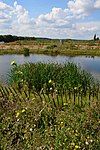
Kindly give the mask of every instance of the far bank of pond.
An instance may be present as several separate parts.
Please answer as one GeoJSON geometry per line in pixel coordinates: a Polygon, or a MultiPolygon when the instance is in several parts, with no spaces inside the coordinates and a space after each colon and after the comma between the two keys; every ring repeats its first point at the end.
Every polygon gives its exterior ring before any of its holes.
{"type": "Polygon", "coordinates": [[[24,64],[26,62],[39,63],[37,62],[48,63],[57,63],[62,64],[68,62],[73,62],[80,66],[83,70],[84,69],[89,72],[95,77],[98,79],[100,79],[100,66],[99,68],[100,62],[100,57],[93,57],[79,56],[73,57],[57,55],[58,56],[54,56],[39,54],[32,54],[28,57],[23,56],[25,55],[19,55],[14,54],[10,55],[0,55],[0,81],[5,82],[6,82],[6,81],[8,77],[9,72],[11,68],[11,63],[13,60],[18,64],[24,64]]]}

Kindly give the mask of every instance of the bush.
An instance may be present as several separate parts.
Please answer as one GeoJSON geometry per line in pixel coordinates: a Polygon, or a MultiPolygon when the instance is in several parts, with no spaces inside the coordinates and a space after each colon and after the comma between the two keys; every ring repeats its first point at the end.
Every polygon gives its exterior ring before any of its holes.
{"type": "Polygon", "coordinates": [[[24,56],[29,56],[29,49],[28,48],[24,48],[24,56]]]}
{"type": "Polygon", "coordinates": [[[46,47],[48,48],[46,49],[53,49],[57,47],[57,45],[51,45],[46,47]]]}

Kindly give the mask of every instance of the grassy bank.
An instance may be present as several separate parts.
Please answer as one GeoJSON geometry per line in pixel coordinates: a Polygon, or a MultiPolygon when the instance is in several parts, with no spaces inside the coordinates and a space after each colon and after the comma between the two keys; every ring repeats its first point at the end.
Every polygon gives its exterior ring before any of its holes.
{"type": "MultiPolygon", "coordinates": [[[[19,91],[14,87],[0,87],[0,149],[3,150],[9,149],[16,150],[22,149],[37,150],[37,149],[42,150],[57,150],[61,149],[66,150],[76,150],[76,149],[80,150],[84,149],[89,150],[100,150],[100,129],[99,131],[100,123],[100,101],[95,96],[91,96],[91,105],[86,104],[82,105],[72,103],[72,98],[66,99],[66,103],[62,104],[64,96],[63,95],[59,97],[59,105],[54,105],[52,95],[48,97],[46,94],[37,93],[33,91],[28,95],[28,87],[25,87],[19,91]]],[[[83,100],[88,101],[87,95],[84,100],[82,97],[83,100]]],[[[56,103],[56,99],[55,100],[56,103]]]]}
{"type": "Polygon", "coordinates": [[[60,40],[29,40],[25,40],[23,41],[18,41],[9,43],[1,44],[0,45],[0,54],[24,54],[24,48],[28,48],[31,54],[32,53],[42,54],[59,55],[66,55],[70,56],[79,55],[87,55],[96,56],[100,56],[100,41],[92,41],[72,40],[63,40],[61,43],[60,40]]]}

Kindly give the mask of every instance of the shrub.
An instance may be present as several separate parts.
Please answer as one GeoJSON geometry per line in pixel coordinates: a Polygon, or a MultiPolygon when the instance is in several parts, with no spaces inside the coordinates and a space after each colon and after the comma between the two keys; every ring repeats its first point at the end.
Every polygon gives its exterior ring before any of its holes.
{"type": "Polygon", "coordinates": [[[28,48],[24,48],[24,56],[29,56],[29,49],[28,48]]]}
{"type": "Polygon", "coordinates": [[[53,49],[57,47],[57,45],[51,45],[46,47],[48,48],[46,49],[53,49]]]}

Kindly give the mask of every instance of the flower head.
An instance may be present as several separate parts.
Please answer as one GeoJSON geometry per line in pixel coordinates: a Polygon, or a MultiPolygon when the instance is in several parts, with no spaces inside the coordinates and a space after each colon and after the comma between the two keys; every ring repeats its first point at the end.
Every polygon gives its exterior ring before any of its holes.
{"type": "Polygon", "coordinates": [[[24,110],[23,108],[22,113],[25,112],[25,108],[24,110]]]}
{"type": "Polygon", "coordinates": [[[80,147],[77,145],[75,145],[75,149],[78,149],[80,147]]]}
{"type": "Polygon", "coordinates": [[[49,80],[49,83],[53,82],[51,81],[53,80],[49,80]]]}
{"type": "Polygon", "coordinates": [[[21,113],[17,112],[16,116],[17,118],[20,114],[21,113]]]}
{"type": "Polygon", "coordinates": [[[16,65],[16,63],[17,62],[13,61],[11,63],[12,67],[14,65],[16,65]]]}
{"type": "Polygon", "coordinates": [[[30,132],[32,132],[32,128],[30,128],[30,132]]]}

